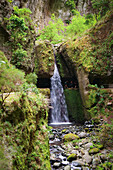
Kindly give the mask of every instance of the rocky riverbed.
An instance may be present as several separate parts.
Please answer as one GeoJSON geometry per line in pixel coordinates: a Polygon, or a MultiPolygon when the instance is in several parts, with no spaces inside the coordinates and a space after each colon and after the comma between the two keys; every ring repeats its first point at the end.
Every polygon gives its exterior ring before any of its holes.
{"type": "Polygon", "coordinates": [[[100,143],[100,139],[98,134],[100,133],[101,127],[103,120],[101,120],[97,123],[95,123],[91,121],[86,121],[84,125],[82,126],[71,125],[67,127],[63,126],[59,127],[52,127],[51,131],[49,135],[50,151],[50,158],[51,166],[52,170],[96,170],[94,169],[104,170],[102,169],[110,170],[112,169],[113,161],[109,156],[111,150],[107,148],[107,149],[100,143]]]}

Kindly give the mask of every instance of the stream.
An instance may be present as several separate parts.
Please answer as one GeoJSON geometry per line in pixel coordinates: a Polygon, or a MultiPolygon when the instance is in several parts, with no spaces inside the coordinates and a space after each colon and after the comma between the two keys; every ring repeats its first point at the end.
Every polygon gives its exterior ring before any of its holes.
{"type": "Polygon", "coordinates": [[[53,126],[49,135],[50,153],[50,158],[51,166],[52,170],[94,170],[103,162],[107,161],[107,156],[106,156],[109,152],[109,150],[104,149],[103,145],[101,145],[99,140],[97,136],[100,128],[103,122],[101,119],[99,124],[92,124],[92,121],[86,121],[84,125],[82,126],[71,125],[65,126],[66,125],[60,126],[53,126]],[[79,138],[74,140],[74,138],[71,140],[67,142],[64,141],[64,136],[69,133],[76,134],[79,138]],[[92,148],[92,152],[91,150],[92,148]],[[70,159],[69,157],[70,155],[70,159]]]}
{"type": "Polygon", "coordinates": [[[50,124],[48,124],[52,127],[49,134],[50,156],[51,169],[54,170],[95,170],[102,165],[100,164],[108,160],[107,155],[110,151],[105,149],[100,143],[98,136],[103,121],[102,118],[99,122],[95,122],[91,120],[84,123],[84,125],[80,126],[74,125],[70,123],[68,117],[67,106],[66,104],[60,77],[57,67],[56,63],[55,62],[55,67],[54,74],[51,79],[51,113],[50,124]]]}

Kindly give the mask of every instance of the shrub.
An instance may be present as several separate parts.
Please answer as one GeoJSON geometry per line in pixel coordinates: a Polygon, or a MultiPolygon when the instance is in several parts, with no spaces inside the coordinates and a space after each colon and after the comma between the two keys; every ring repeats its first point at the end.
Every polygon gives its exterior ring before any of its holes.
{"type": "Polygon", "coordinates": [[[30,84],[31,83],[36,84],[37,82],[37,75],[35,73],[31,73],[27,75],[26,76],[26,81],[30,84]]]}

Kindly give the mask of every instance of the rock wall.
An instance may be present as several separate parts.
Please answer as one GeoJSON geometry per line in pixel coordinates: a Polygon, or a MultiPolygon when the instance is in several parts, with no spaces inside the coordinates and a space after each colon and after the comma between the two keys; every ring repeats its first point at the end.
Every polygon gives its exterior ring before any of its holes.
{"type": "MultiPolygon", "coordinates": [[[[62,44],[58,49],[58,61],[60,62],[61,58],[63,58],[65,62],[63,63],[67,66],[68,66],[69,70],[73,70],[73,74],[77,77],[79,85],[79,88],[84,107],[85,113],[86,118],[89,118],[88,109],[90,110],[91,104],[89,101],[89,86],[90,82],[95,82],[93,83],[98,85],[98,82],[96,84],[95,81],[96,77],[100,77],[98,78],[104,83],[108,84],[108,87],[112,87],[113,81],[113,67],[112,63],[113,49],[112,50],[113,46],[112,40],[113,36],[113,26],[112,22],[113,18],[113,14],[112,9],[106,16],[91,29],[85,34],[81,38],[77,38],[76,40],[67,42],[62,44]]],[[[61,67],[59,63],[59,70],[62,70],[62,65],[61,63],[61,67]]],[[[94,104],[96,103],[92,103],[92,105],[94,104]]],[[[66,76],[65,74],[64,77],[66,76]]]]}
{"type": "MultiPolygon", "coordinates": [[[[66,5],[66,0],[14,0],[13,3],[13,5],[17,5],[19,7],[25,7],[29,8],[32,12],[32,16],[33,22],[37,25],[36,28],[36,32],[38,32],[39,27],[40,29],[44,27],[44,25],[47,25],[49,20],[50,20],[52,12],[53,13],[54,13],[56,17],[61,18],[65,23],[68,20],[70,20],[72,16],[72,13],[70,7],[66,5]]],[[[91,11],[91,0],[77,0],[78,1],[75,1],[76,8],[80,11],[82,15],[87,13],[87,12],[91,11]]]]}
{"type": "Polygon", "coordinates": [[[38,76],[38,78],[49,78],[53,75],[54,69],[54,57],[53,48],[49,41],[36,41],[35,54],[35,58],[34,60],[35,66],[34,70],[35,72],[38,76]]]}
{"type": "Polygon", "coordinates": [[[77,89],[73,88],[68,88],[70,89],[65,89],[64,92],[67,106],[68,114],[70,122],[73,122],[77,124],[77,123],[79,124],[80,122],[80,124],[84,123],[84,117],[85,119],[84,115],[84,111],[82,102],[80,94],[78,89],[76,88],[77,89]]]}

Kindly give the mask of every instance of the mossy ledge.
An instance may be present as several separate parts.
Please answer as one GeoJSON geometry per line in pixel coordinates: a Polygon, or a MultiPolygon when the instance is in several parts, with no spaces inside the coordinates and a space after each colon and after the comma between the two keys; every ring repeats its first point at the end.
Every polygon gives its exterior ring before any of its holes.
{"type": "Polygon", "coordinates": [[[5,159],[9,167],[15,169],[27,169],[33,168],[36,169],[47,169],[47,170],[51,169],[50,167],[49,152],[49,143],[47,126],[48,112],[48,103],[46,99],[43,94],[39,93],[38,96],[38,100],[41,101],[37,103],[36,99],[37,97],[35,94],[30,92],[26,95],[19,93],[13,93],[7,98],[6,102],[7,110],[6,114],[2,118],[0,129],[0,142],[2,145],[1,151],[2,155],[2,162],[4,163],[5,159]],[[11,155],[10,156],[10,165],[7,159],[7,155],[11,155]],[[10,154],[9,153],[10,150],[10,154]]]}

